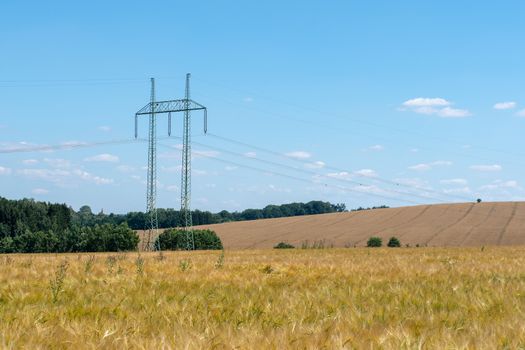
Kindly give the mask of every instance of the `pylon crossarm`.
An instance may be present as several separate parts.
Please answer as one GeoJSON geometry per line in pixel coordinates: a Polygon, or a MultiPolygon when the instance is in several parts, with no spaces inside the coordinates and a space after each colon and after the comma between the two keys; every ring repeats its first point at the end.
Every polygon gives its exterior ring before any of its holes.
{"type": "MultiPolygon", "coordinates": [[[[164,113],[179,112],[197,110],[206,110],[206,108],[200,104],[192,100],[187,101],[186,99],[179,99],[177,100],[161,101],[155,102],[154,114],[164,113]]],[[[151,102],[136,112],[136,115],[147,115],[151,114],[152,109],[151,102]]]]}

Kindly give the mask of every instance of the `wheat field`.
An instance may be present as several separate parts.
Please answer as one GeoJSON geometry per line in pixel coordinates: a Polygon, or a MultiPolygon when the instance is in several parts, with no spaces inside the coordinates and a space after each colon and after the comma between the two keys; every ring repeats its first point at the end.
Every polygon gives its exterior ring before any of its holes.
{"type": "Polygon", "coordinates": [[[283,240],[299,247],[306,239],[311,242],[322,240],[335,247],[356,246],[365,246],[368,238],[372,236],[380,236],[385,242],[392,236],[398,237],[404,244],[443,247],[465,246],[469,247],[487,245],[525,245],[525,202],[484,202],[425,205],[349,212],[245,221],[199,226],[213,230],[219,235],[226,249],[262,249],[271,248],[283,240]]]}
{"type": "Polygon", "coordinates": [[[449,348],[460,349],[525,348],[525,247],[490,247],[486,248],[378,248],[263,250],[153,253],[41,255],[0,255],[0,348],[89,348],[260,349],[342,349],[346,348],[387,349],[449,348]]]}

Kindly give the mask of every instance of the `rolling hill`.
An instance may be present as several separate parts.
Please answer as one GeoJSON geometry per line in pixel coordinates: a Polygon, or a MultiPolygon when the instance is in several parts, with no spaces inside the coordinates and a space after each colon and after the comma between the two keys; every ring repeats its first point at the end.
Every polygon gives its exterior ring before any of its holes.
{"type": "Polygon", "coordinates": [[[201,226],[197,227],[213,229],[221,238],[226,249],[245,249],[270,248],[283,240],[299,247],[305,240],[311,242],[324,240],[326,244],[337,247],[352,246],[364,246],[369,236],[379,236],[385,240],[394,235],[404,244],[427,246],[477,246],[500,245],[525,245],[525,202],[488,202],[484,203],[470,203],[427,205],[338,213],[236,222],[201,226]]]}

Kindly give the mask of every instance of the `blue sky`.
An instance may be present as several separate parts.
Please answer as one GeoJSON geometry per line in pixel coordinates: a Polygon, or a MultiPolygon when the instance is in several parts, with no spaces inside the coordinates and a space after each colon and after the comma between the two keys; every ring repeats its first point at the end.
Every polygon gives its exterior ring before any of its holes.
{"type": "MultiPolygon", "coordinates": [[[[139,2],[3,1],[0,7],[0,196],[65,202],[77,208],[86,203],[96,210],[119,212],[145,209],[147,147],[144,142],[97,145],[92,143],[133,138],[133,114],[149,101],[149,77],[156,77],[158,99],[183,98],[185,72],[192,72],[192,97],[209,108],[209,136],[202,135],[202,115],[193,115],[193,207],[205,210],[235,210],[296,201],[323,200],[346,203],[348,207],[383,205],[394,206],[476,200],[524,200],[525,194],[523,135],[525,120],[523,19],[524,1],[487,2],[471,1],[400,1],[209,1],[191,2],[157,1],[139,2]],[[90,146],[41,152],[12,152],[26,148],[70,143],[90,146]]],[[[158,151],[158,207],[180,207],[180,139],[160,139],[158,151]]],[[[167,119],[159,117],[158,135],[167,136],[167,119]]],[[[174,118],[174,135],[180,137],[182,126],[181,115],[174,118]]],[[[140,137],[146,137],[146,120],[140,120],[140,137]]]]}

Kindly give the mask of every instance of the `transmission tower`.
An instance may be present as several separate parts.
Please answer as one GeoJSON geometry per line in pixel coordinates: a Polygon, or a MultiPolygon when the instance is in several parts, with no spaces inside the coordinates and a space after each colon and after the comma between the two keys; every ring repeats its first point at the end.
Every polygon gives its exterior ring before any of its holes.
{"type": "Polygon", "coordinates": [[[194,239],[192,229],[191,196],[191,113],[189,109],[190,97],[190,76],[189,72],[186,76],[185,97],[185,107],[183,125],[183,140],[181,184],[181,210],[182,226],[186,233],[186,250],[194,250],[194,239]]]}
{"type": "Polygon", "coordinates": [[[156,118],[159,114],[168,114],[168,135],[171,135],[171,113],[184,112],[183,131],[182,167],[181,182],[181,223],[183,228],[186,233],[186,240],[187,244],[186,249],[190,250],[194,250],[194,240],[192,228],[191,203],[191,111],[204,110],[204,133],[207,133],[207,108],[204,106],[190,99],[190,87],[189,83],[191,74],[186,74],[186,81],[185,98],[176,100],[156,101],[155,96],[154,80],[152,77],[151,102],[135,113],[135,138],[138,138],[138,117],[142,115],[149,116],[148,177],[147,204],[148,220],[147,235],[142,249],[149,250],[159,249],[159,247],[154,247],[155,238],[157,237],[158,223],[156,208],[156,118]]]}

